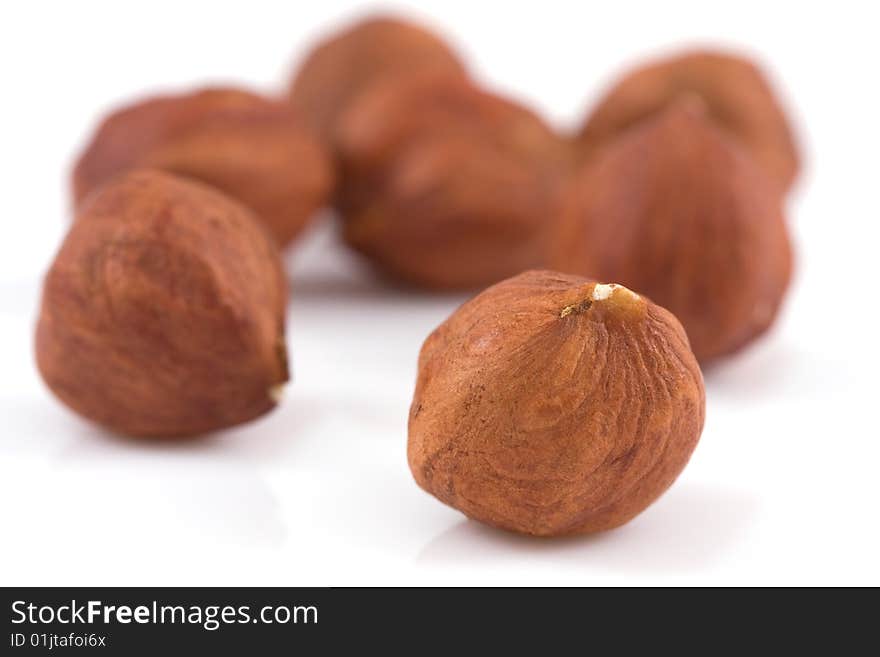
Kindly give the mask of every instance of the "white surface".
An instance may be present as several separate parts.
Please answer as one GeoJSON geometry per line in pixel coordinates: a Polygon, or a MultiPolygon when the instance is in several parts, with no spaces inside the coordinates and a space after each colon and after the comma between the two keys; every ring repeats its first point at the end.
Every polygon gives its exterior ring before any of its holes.
{"type": "Polygon", "coordinates": [[[296,380],[279,410],[256,423],[195,443],[165,448],[116,439],[72,415],[44,389],[32,363],[31,338],[40,278],[63,234],[67,219],[66,177],[71,160],[103,110],[131,97],[214,79],[271,87],[283,83],[295,54],[336,20],[357,11],[340,3],[245,3],[50,3],[18,3],[5,8],[0,26],[0,59],[4,98],[0,107],[0,182],[6,231],[0,250],[0,584],[309,584],[880,584],[878,377],[878,133],[878,10],[868,3],[837,2],[822,9],[768,2],[560,3],[480,3],[424,2],[417,13],[448,29],[486,81],[532,103],[562,126],[576,121],[588,99],[628,63],[655,50],[696,41],[737,45],[764,57],[797,113],[807,169],[791,202],[790,219],[798,250],[798,271],[784,315],[771,336],[707,375],[708,407],[704,436],[687,470],[662,500],[621,530],[591,538],[556,541],[518,538],[471,523],[416,488],[405,463],[406,422],[420,341],[461,299],[421,297],[381,288],[334,241],[331,226],[322,226],[290,256],[293,285],[289,340],[296,380]]]}

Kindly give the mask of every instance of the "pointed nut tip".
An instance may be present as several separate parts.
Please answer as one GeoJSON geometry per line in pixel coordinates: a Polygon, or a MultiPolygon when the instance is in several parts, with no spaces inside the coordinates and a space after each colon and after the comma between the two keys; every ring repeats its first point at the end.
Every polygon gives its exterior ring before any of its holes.
{"type": "Polygon", "coordinates": [[[268,397],[276,404],[280,403],[283,397],[286,386],[283,382],[272,386],[267,390],[268,397]]]}
{"type": "Polygon", "coordinates": [[[617,290],[620,293],[628,295],[633,300],[639,299],[638,295],[622,285],[611,283],[613,284],[603,284],[599,283],[594,286],[591,297],[593,301],[601,301],[610,298],[617,290]]]}

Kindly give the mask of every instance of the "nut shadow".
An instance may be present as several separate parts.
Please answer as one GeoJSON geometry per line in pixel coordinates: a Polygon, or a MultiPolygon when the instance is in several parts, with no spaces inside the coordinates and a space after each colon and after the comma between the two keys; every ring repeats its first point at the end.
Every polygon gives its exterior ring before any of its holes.
{"type": "MultiPolygon", "coordinates": [[[[62,495],[28,495],[28,503],[18,513],[14,504],[4,509],[18,518],[10,542],[21,547],[44,533],[45,525],[52,526],[57,533],[99,546],[130,550],[144,541],[152,541],[157,532],[173,538],[176,546],[224,544],[276,546],[285,542],[288,531],[274,492],[265,479],[263,464],[277,461],[284,445],[268,430],[270,423],[237,432],[233,430],[205,438],[185,441],[154,441],[121,437],[96,426],[57,405],[48,413],[42,400],[26,398],[10,401],[16,412],[5,414],[9,421],[0,436],[0,454],[7,458],[48,457],[43,475],[51,478],[62,495]],[[110,495],[113,503],[100,502],[110,495]],[[92,528],[83,535],[84,525],[92,528]]],[[[286,449],[299,449],[296,440],[288,440],[286,449]]],[[[0,403],[0,416],[6,408],[0,403]]]]}
{"type": "Polygon", "coordinates": [[[296,435],[309,435],[308,431],[291,430],[286,422],[275,425],[284,428],[284,436],[270,429],[272,423],[267,419],[243,427],[185,440],[153,440],[120,436],[74,416],[69,419],[55,418],[55,423],[64,422],[65,442],[55,444],[49,464],[54,479],[67,482],[67,494],[36,516],[63,525],[71,519],[93,526],[104,526],[108,511],[94,501],[111,492],[115,499],[125,500],[126,513],[113,515],[113,532],[99,533],[100,540],[113,543],[121,549],[127,549],[159,532],[196,546],[211,544],[273,546],[283,545],[288,533],[279,502],[265,478],[265,466],[287,458],[297,458],[290,453],[301,448],[287,431],[294,431],[296,435]]]}
{"type": "Polygon", "coordinates": [[[346,246],[339,234],[339,221],[332,217],[318,221],[284,254],[285,266],[288,276],[291,298],[294,305],[304,302],[334,303],[343,300],[387,301],[421,303],[436,301],[465,299],[480,291],[463,292],[431,291],[385,276],[369,265],[367,259],[346,246]]]}
{"type": "Polygon", "coordinates": [[[703,370],[707,393],[711,396],[737,403],[750,403],[788,396],[819,398],[826,396],[830,379],[839,379],[842,372],[830,361],[818,362],[779,340],[771,339],[762,341],[732,357],[711,365],[703,370]]]}
{"type": "Polygon", "coordinates": [[[673,488],[648,510],[625,526],[615,530],[594,535],[553,538],[527,537],[492,528],[472,520],[464,520],[431,540],[418,555],[417,562],[421,564],[451,565],[460,563],[489,565],[522,557],[535,558],[572,568],[612,570],[638,574],[690,573],[709,569],[736,545],[751,524],[759,506],[756,500],[743,493],[701,484],[691,484],[673,488]]]}
{"type": "Polygon", "coordinates": [[[71,414],[70,421],[78,426],[75,431],[65,430],[75,437],[57,452],[56,459],[65,462],[94,462],[106,459],[146,456],[167,455],[171,458],[191,458],[217,462],[236,462],[253,465],[273,464],[283,460],[296,458],[296,451],[307,447],[308,436],[312,435],[312,426],[320,423],[334,411],[329,404],[320,399],[298,395],[261,417],[241,425],[193,437],[168,439],[131,437],[115,433],[71,414]]]}

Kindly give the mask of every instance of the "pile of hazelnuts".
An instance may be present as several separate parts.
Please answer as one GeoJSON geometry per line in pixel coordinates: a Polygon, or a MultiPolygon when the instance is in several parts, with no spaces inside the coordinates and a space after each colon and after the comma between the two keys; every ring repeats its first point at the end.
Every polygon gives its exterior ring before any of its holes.
{"type": "Polygon", "coordinates": [[[409,422],[408,462],[418,485],[470,517],[507,529],[537,535],[585,533],[619,526],[649,506],[682,472],[703,430],[705,395],[700,367],[747,346],[773,323],[790,279],[792,255],[782,208],[799,163],[788,121],[763,74],[749,61],[724,53],[694,52],[649,64],[627,75],[607,92],[575,135],[558,133],[530,109],[479,86],[447,42],[424,28],[392,17],[365,19],[316,45],[297,69],[287,95],[272,98],[237,89],[215,88],[143,100],[110,114],[98,128],[73,170],[76,217],[46,277],[35,343],[39,370],[53,393],[78,413],[117,433],[152,438],[192,437],[250,420],[275,407],[288,374],[284,329],[288,291],[279,250],[295,241],[319,209],[334,207],[344,240],[388,279],[427,290],[484,290],[454,313],[424,341],[409,422]]]}

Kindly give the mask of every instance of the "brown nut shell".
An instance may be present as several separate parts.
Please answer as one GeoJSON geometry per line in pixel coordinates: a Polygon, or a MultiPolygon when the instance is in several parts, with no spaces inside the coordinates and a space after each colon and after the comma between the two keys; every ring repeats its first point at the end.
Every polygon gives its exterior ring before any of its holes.
{"type": "Polygon", "coordinates": [[[375,16],[361,21],[320,43],[312,50],[296,73],[291,85],[290,98],[292,103],[322,136],[333,142],[336,120],[357,96],[381,78],[390,78],[401,75],[439,71],[454,75],[465,76],[464,67],[452,49],[438,36],[421,26],[391,16],[375,16]]]}
{"type": "Polygon", "coordinates": [[[644,294],[676,315],[687,331],[694,352],[702,363],[736,351],[769,328],[781,305],[791,275],[792,253],[777,189],[740,145],[726,136],[688,102],[680,102],[621,136],[581,171],[573,183],[559,238],[559,258],[555,264],[560,270],[618,282],[644,294]]]}
{"type": "Polygon", "coordinates": [[[340,188],[342,210],[360,206],[381,184],[388,168],[414,141],[458,138],[487,146],[516,160],[536,162],[542,166],[563,169],[571,163],[568,145],[534,112],[522,105],[477,87],[473,82],[459,76],[436,73],[408,77],[375,85],[358,99],[340,119],[336,145],[340,168],[343,173],[340,188]]]}
{"type": "Polygon", "coordinates": [[[347,242],[370,259],[378,269],[402,281],[433,289],[470,289],[482,287],[546,262],[549,235],[558,214],[562,181],[570,164],[565,144],[541,119],[525,108],[457,78],[438,75],[376,86],[359,100],[341,122],[338,154],[344,176],[338,201],[347,242]]]}
{"type": "Polygon", "coordinates": [[[754,63],[744,58],[723,53],[697,51],[665,59],[638,69],[627,75],[608,92],[589,117],[579,137],[582,148],[589,153],[610,142],[620,133],[637,123],[658,113],[681,96],[691,96],[705,104],[707,115],[718,126],[741,142],[784,191],[791,187],[799,168],[799,156],[792,129],[786,116],[766,77],[754,63]]]}
{"type": "Polygon", "coordinates": [[[658,498],[681,473],[698,441],[704,421],[705,398],[701,374],[682,327],[671,313],[624,288],[548,271],[530,271],[493,286],[462,306],[427,338],[421,350],[417,383],[409,421],[408,462],[418,484],[438,499],[477,520],[512,531],[543,536],[586,533],[610,529],[626,523],[658,498]]]}
{"type": "Polygon", "coordinates": [[[281,385],[288,379],[284,340],[286,285],[276,246],[250,210],[206,186],[156,171],[136,171],[116,178],[86,200],[46,277],[36,335],[36,362],[46,383],[62,401],[80,414],[118,433],[148,437],[172,437],[196,435],[247,421],[273,409],[281,385]]]}
{"type": "Polygon", "coordinates": [[[332,192],[334,174],[330,157],[286,102],[271,100],[242,90],[214,88],[181,95],[156,97],[123,108],[111,114],[101,124],[75,166],[73,177],[74,196],[77,205],[94,189],[121,172],[143,167],[160,169],[212,185],[251,208],[268,227],[279,244],[286,245],[300,232],[318,209],[327,204],[332,192]]]}
{"type": "Polygon", "coordinates": [[[388,173],[381,192],[364,210],[349,212],[344,222],[344,236],[347,243],[366,256],[380,271],[393,278],[422,287],[438,290],[473,289],[501,280],[518,272],[544,264],[553,243],[552,236],[562,197],[561,179],[537,163],[514,159],[489,146],[458,138],[420,141],[399,158],[388,173]]]}

